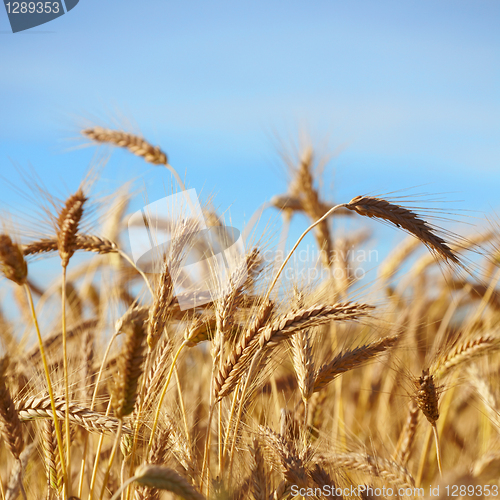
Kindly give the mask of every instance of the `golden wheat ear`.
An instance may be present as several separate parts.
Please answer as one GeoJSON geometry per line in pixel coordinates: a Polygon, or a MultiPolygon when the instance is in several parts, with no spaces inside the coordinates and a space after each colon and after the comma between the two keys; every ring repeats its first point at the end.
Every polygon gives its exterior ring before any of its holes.
{"type": "Polygon", "coordinates": [[[0,265],[3,273],[6,278],[21,286],[27,282],[27,277],[28,271],[26,262],[24,259],[23,252],[20,246],[12,242],[12,239],[7,234],[0,234],[0,265]]]}
{"type": "Polygon", "coordinates": [[[62,266],[67,267],[70,259],[76,250],[76,237],[79,224],[83,215],[83,207],[87,199],[80,188],[76,193],[70,196],[66,201],[63,207],[60,209],[56,223],[57,237],[57,246],[61,259],[62,266]]]}
{"type": "Polygon", "coordinates": [[[348,209],[352,210],[363,216],[383,220],[389,222],[415,236],[432,251],[442,256],[445,260],[458,264],[459,260],[456,254],[445,240],[438,235],[434,227],[411,210],[402,206],[380,198],[365,196],[357,196],[344,206],[348,209]]]}
{"type": "Polygon", "coordinates": [[[186,190],[185,186],[176,170],[169,164],[167,154],[157,146],[154,146],[141,136],[122,131],[109,129],[96,126],[98,127],[89,128],[82,130],[81,134],[98,143],[109,144],[126,149],[136,156],[142,157],[145,161],[154,165],[163,165],[172,173],[181,189],[186,190]]]}
{"type": "Polygon", "coordinates": [[[24,444],[21,423],[8,387],[6,385],[6,372],[9,358],[5,357],[0,360],[0,434],[2,435],[7,447],[14,457],[18,460],[24,448],[24,444]]]}
{"type": "Polygon", "coordinates": [[[168,159],[166,154],[159,147],[151,145],[150,143],[140,136],[117,130],[108,129],[101,127],[95,127],[82,130],[82,134],[95,142],[106,143],[125,148],[134,154],[143,158],[148,162],[157,165],[164,165],[168,164],[168,159]]]}

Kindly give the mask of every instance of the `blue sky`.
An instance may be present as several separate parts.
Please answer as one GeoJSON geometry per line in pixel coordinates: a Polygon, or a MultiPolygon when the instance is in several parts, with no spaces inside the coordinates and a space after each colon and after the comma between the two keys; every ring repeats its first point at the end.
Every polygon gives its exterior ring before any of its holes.
{"type": "MultiPolygon", "coordinates": [[[[33,166],[49,188],[63,197],[75,190],[93,159],[95,148],[73,149],[85,142],[78,138],[78,128],[89,123],[126,126],[128,122],[155,144],[160,144],[189,186],[215,195],[215,204],[223,210],[230,206],[233,224],[241,226],[261,203],[287,188],[276,147],[275,135],[288,142],[303,128],[328,153],[344,145],[345,150],[328,165],[325,197],[343,202],[366,192],[382,193],[423,185],[417,192],[447,193],[446,199],[461,200],[455,207],[488,212],[500,208],[500,3],[493,0],[387,1],[234,1],[190,2],[110,0],[82,0],[71,12],[47,24],[22,33],[10,34],[6,13],[0,9],[0,174],[12,182],[18,182],[12,165],[33,166]]],[[[167,173],[115,149],[96,189],[109,195],[130,178],[147,187],[150,200],[161,197],[171,182],[167,173]]],[[[0,180],[0,201],[16,206],[23,202],[0,180]]],[[[297,233],[304,229],[305,220],[298,220],[297,233]]]]}

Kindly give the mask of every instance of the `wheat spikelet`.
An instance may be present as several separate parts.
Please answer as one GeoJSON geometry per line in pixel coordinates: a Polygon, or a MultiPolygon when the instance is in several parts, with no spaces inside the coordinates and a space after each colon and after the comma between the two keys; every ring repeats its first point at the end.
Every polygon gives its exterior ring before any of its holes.
{"type": "Polygon", "coordinates": [[[340,303],[332,306],[324,305],[317,305],[304,309],[293,311],[272,321],[267,327],[261,327],[239,356],[233,352],[216,377],[215,392],[217,398],[220,399],[230,392],[235,386],[238,380],[246,370],[257,351],[272,348],[291,335],[298,331],[334,321],[340,321],[355,320],[368,314],[372,307],[364,304],[348,303],[340,303]]]}
{"type": "Polygon", "coordinates": [[[415,482],[410,473],[402,466],[390,460],[385,459],[368,455],[363,455],[356,453],[342,453],[337,454],[332,457],[335,467],[361,471],[372,476],[378,477],[398,487],[409,488],[413,489],[415,482]]]}
{"type": "Polygon", "coordinates": [[[251,488],[254,500],[268,500],[269,496],[269,479],[268,481],[269,474],[260,448],[260,444],[258,440],[254,438],[253,445],[250,449],[252,456],[251,488]]]}
{"type": "Polygon", "coordinates": [[[60,211],[56,222],[57,238],[57,246],[61,259],[62,266],[67,267],[70,259],[76,249],[76,236],[79,224],[83,214],[83,206],[87,199],[80,188],[77,192],[69,197],[60,211]]]}
{"type": "Polygon", "coordinates": [[[492,335],[486,334],[467,340],[457,344],[445,355],[436,360],[430,369],[430,371],[437,380],[445,376],[458,366],[481,356],[498,351],[500,347],[500,337],[492,335]]]}
{"type": "Polygon", "coordinates": [[[272,461],[273,466],[282,472],[286,480],[290,483],[302,487],[306,486],[307,482],[307,478],[306,469],[302,460],[298,455],[292,441],[286,439],[281,435],[275,432],[268,427],[262,426],[258,426],[262,436],[265,447],[268,452],[278,462],[272,461]]]}
{"type": "Polygon", "coordinates": [[[320,465],[316,463],[312,469],[308,471],[309,476],[315,486],[321,488],[323,498],[331,498],[339,500],[343,500],[343,497],[336,494],[335,492],[337,489],[334,481],[327,472],[320,465]],[[329,489],[330,493],[327,493],[329,489]],[[327,486],[328,490],[325,488],[327,486]]]}
{"type": "Polygon", "coordinates": [[[168,250],[163,256],[161,272],[159,278],[155,291],[153,303],[150,309],[147,341],[150,351],[155,347],[167,323],[169,315],[175,300],[174,293],[174,280],[179,272],[180,264],[188,249],[193,240],[193,235],[198,225],[196,221],[184,219],[178,224],[176,224],[172,230],[172,243],[168,250]]]}
{"type": "Polygon", "coordinates": [[[0,434],[2,435],[7,447],[15,458],[19,458],[24,446],[21,424],[12,399],[10,392],[5,383],[7,379],[5,375],[8,363],[8,359],[5,357],[0,360],[0,434]]]}
{"type": "Polygon", "coordinates": [[[82,134],[97,142],[107,143],[128,149],[132,153],[143,158],[148,162],[157,165],[164,165],[168,164],[167,155],[158,147],[153,146],[140,136],[135,135],[121,131],[107,129],[99,127],[82,130],[82,134]]]}
{"type": "Polygon", "coordinates": [[[293,364],[297,378],[298,386],[300,392],[303,400],[306,401],[310,398],[313,392],[315,375],[314,361],[312,355],[312,345],[310,335],[310,330],[305,330],[299,332],[292,336],[291,342],[292,346],[292,356],[293,364]]]}
{"type": "Polygon", "coordinates": [[[433,425],[435,424],[439,417],[438,403],[439,399],[439,392],[434,383],[433,376],[429,374],[429,370],[422,370],[422,375],[415,383],[417,387],[415,396],[417,404],[420,409],[429,422],[433,425]]]}
{"type": "MultiPolygon", "coordinates": [[[[313,222],[319,219],[324,214],[318,193],[313,185],[313,177],[311,172],[313,159],[311,148],[307,148],[302,157],[300,163],[297,180],[301,187],[303,195],[302,203],[305,211],[313,222]]],[[[332,241],[327,220],[324,220],[315,227],[315,234],[318,247],[321,252],[321,256],[324,267],[328,269],[331,264],[331,260],[333,249],[332,241]]]]}
{"type": "MultiPolygon", "coordinates": [[[[80,233],[76,233],[74,240],[74,249],[98,253],[101,254],[114,253],[119,251],[116,243],[106,238],[95,235],[89,235],[80,233]]],[[[58,250],[58,240],[54,238],[55,239],[43,239],[29,243],[23,246],[23,254],[26,256],[52,252],[58,250]]]]}
{"type": "MultiPolygon", "coordinates": [[[[453,243],[449,245],[452,252],[456,254],[460,254],[467,250],[477,247],[492,238],[493,234],[492,232],[487,232],[483,233],[468,236],[466,240],[463,240],[458,243],[453,243]]],[[[439,260],[443,258],[440,254],[432,255],[427,254],[418,259],[412,268],[411,272],[413,276],[419,276],[430,266],[436,263],[436,260],[439,260]]]]}
{"type": "Polygon", "coordinates": [[[55,491],[56,495],[60,495],[62,488],[62,483],[63,479],[57,448],[57,443],[54,422],[51,420],[45,420],[42,430],[42,442],[45,452],[46,461],[45,463],[48,481],[48,486],[55,491]]]}
{"type": "Polygon", "coordinates": [[[76,249],[81,250],[102,254],[115,253],[119,251],[118,247],[116,243],[106,238],[95,235],[77,234],[75,238],[75,245],[76,249]]]}
{"type": "Polygon", "coordinates": [[[436,230],[427,222],[422,219],[412,211],[399,205],[391,203],[385,200],[379,198],[364,196],[357,196],[350,201],[345,207],[356,212],[361,215],[384,220],[390,222],[396,226],[412,234],[421,241],[432,251],[438,254],[446,260],[458,264],[459,260],[457,256],[451,249],[446,241],[436,234],[436,230]]]}
{"type": "Polygon", "coordinates": [[[197,316],[187,327],[184,333],[184,338],[188,347],[193,347],[202,342],[213,338],[213,333],[217,327],[217,320],[214,314],[197,316]]]}
{"type": "Polygon", "coordinates": [[[292,493],[292,486],[288,481],[284,480],[279,483],[279,484],[277,488],[275,489],[270,497],[269,496],[270,500],[284,500],[289,498],[292,493]]]}
{"type": "Polygon", "coordinates": [[[369,344],[363,345],[354,349],[339,353],[331,362],[322,366],[316,373],[314,384],[314,392],[318,392],[339,375],[347,371],[357,368],[377,355],[384,352],[395,344],[400,336],[395,335],[394,336],[381,339],[369,344]]]}
{"type": "Polygon", "coordinates": [[[155,465],[146,464],[135,470],[135,480],[138,484],[163,490],[169,491],[181,497],[186,500],[205,500],[205,497],[201,494],[181,476],[175,471],[167,467],[155,465]]]}
{"type": "Polygon", "coordinates": [[[429,369],[427,369],[422,371],[422,375],[419,379],[414,381],[416,388],[415,399],[418,406],[431,425],[435,438],[437,461],[440,474],[442,474],[441,456],[439,438],[436,423],[439,417],[439,410],[438,406],[439,398],[439,388],[435,387],[433,376],[429,373],[429,369]]]}
{"type": "MultiPolygon", "coordinates": [[[[239,301],[241,302],[241,295],[244,287],[250,281],[247,274],[247,270],[252,268],[259,257],[257,250],[253,250],[247,254],[235,268],[229,277],[225,290],[221,290],[222,294],[221,298],[215,301],[216,332],[212,346],[212,356],[215,363],[218,359],[222,350],[228,328],[233,320],[233,313],[237,306],[239,301]]],[[[194,337],[194,332],[190,334],[194,337]]]]}
{"type": "MultiPolygon", "coordinates": [[[[215,396],[219,395],[221,398],[220,392],[229,377],[231,372],[236,365],[242,354],[256,336],[258,332],[267,322],[272,312],[274,305],[271,301],[267,301],[260,306],[254,319],[249,327],[241,337],[239,341],[230,352],[226,360],[223,364],[215,378],[214,385],[214,390],[215,396]]],[[[231,393],[232,388],[228,387],[225,392],[225,394],[231,393]]]]}
{"type": "MultiPolygon", "coordinates": [[[[105,433],[115,433],[118,429],[118,420],[103,414],[80,406],[74,403],[70,402],[69,421],[78,425],[90,432],[105,433]]],[[[15,401],[15,406],[18,413],[19,419],[22,422],[31,420],[52,418],[52,411],[49,397],[35,397],[31,396],[15,401]]],[[[56,414],[59,419],[65,419],[65,401],[61,398],[55,398],[56,414]]],[[[125,426],[123,432],[130,435],[131,430],[125,426]]]]}
{"type": "Polygon", "coordinates": [[[0,266],[3,273],[6,278],[21,286],[27,282],[27,276],[28,272],[27,265],[24,259],[22,250],[19,245],[15,244],[8,235],[0,234],[0,266]]]}
{"type": "Polygon", "coordinates": [[[144,390],[140,393],[136,403],[135,412],[145,404],[149,407],[153,402],[158,393],[169,367],[169,362],[172,351],[172,344],[167,338],[158,346],[156,356],[148,371],[144,385],[144,390]]]}
{"type": "Polygon", "coordinates": [[[115,414],[119,419],[133,412],[137,397],[138,381],[143,371],[144,355],[146,331],[144,323],[144,315],[142,311],[138,311],[133,309],[125,321],[122,320],[122,325],[120,330],[125,334],[125,339],[118,367],[118,376],[114,392],[114,400],[115,414]]]}
{"type": "Polygon", "coordinates": [[[23,252],[24,256],[34,255],[56,251],[57,251],[57,238],[47,238],[45,239],[41,239],[27,244],[23,246],[23,252]]]}

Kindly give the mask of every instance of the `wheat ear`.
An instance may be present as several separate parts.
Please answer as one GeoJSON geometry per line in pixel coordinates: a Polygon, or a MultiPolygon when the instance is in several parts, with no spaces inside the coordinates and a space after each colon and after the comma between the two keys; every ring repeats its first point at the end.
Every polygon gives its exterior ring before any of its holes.
{"type": "Polygon", "coordinates": [[[363,455],[356,453],[345,453],[343,454],[336,454],[334,457],[336,467],[339,467],[354,470],[358,470],[380,478],[396,486],[413,489],[415,485],[414,479],[408,471],[400,465],[390,460],[385,459],[368,455],[363,455]]]}
{"type": "Polygon", "coordinates": [[[162,466],[146,464],[135,470],[135,475],[127,480],[113,496],[110,500],[118,500],[123,491],[133,482],[149,487],[172,492],[185,500],[205,500],[205,497],[200,493],[185,479],[172,469],[162,466]]]}
{"type": "Polygon", "coordinates": [[[186,190],[184,184],[176,171],[168,162],[167,156],[158,146],[153,146],[143,138],[137,135],[121,131],[103,128],[104,127],[96,127],[83,130],[82,134],[95,141],[95,142],[112,144],[116,146],[125,148],[133,154],[141,157],[146,161],[155,165],[163,165],[173,174],[182,190],[186,190]]]}
{"type": "Polygon", "coordinates": [[[119,366],[118,383],[116,384],[113,397],[115,410],[115,414],[119,420],[119,424],[104,477],[103,485],[101,489],[100,500],[102,500],[111,469],[120,441],[123,428],[123,417],[131,414],[134,410],[138,395],[138,387],[139,379],[143,372],[143,366],[145,359],[144,355],[146,334],[145,317],[143,313],[136,310],[132,309],[125,320],[122,318],[120,330],[126,335],[119,366]]]}
{"type": "MultiPolygon", "coordinates": [[[[70,406],[69,421],[80,426],[89,432],[104,433],[115,433],[118,427],[118,423],[117,419],[103,415],[102,413],[94,411],[71,402],[70,406]]],[[[39,397],[30,396],[15,401],[15,405],[20,421],[22,422],[40,419],[52,418],[52,408],[49,396],[39,397]]],[[[57,417],[64,420],[66,403],[63,398],[55,398],[56,409],[55,412],[57,417]]],[[[130,434],[131,430],[126,426],[123,432],[130,434]]]]}
{"type": "Polygon", "coordinates": [[[357,196],[344,206],[347,208],[354,211],[363,216],[384,220],[389,222],[413,235],[421,241],[432,251],[440,255],[446,260],[458,264],[459,260],[456,254],[454,253],[445,240],[436,234],[436,229],[410,209],[403,207],[380,198],[365,196],[357,196]]]}
{"type": "Polygon", "coordinates": [[[430,369],[436,379],[442,378],[448,374],[458,366],[464,363],[486,354],[495,352],[500,349],[500,337],[487,334],[458,343],[445,355],[437,359],[430,369]]]}
{"type": "Polygon", "coordinates": [[[0,432],[8,448],[14,457],[18,460],[24,447],[24,444],[21,425],[9,390],[6,384],[6,372],[9,358],[5,357],[0,360],[0,432]]]}
{"type": "Polygon", "coordinates": [[[433,377],[428,370],[422,370],[422,375],[415,383],[417,387],[415,397],[418,406],[431,425],[433,430],[435,441],[438,466],[441,477],[442,475],[442,471],[440,445],[436,423],[439,417],[439,411],[438,407],[439,397],[439,390],[435,385],[433,377]]]}
{"type": "Polygon", "coordinates": [[[216,377],[215,390],[216,397],[220,399],[232,391],[241,377],[246,371],[256,353],[274,347],[296,332],[333,321],[342,321],[355,320],[368,314],[372,307],[365,304],[349,303],[339,303],[331,306],[318,304],[308,308],[293,311],[274,320],[267,326],[261,328],[239,355],[236,351],[232,353],[216,377]]]}
{"type": "Polygon", "coordinates": [[[299,456],[291,440],[285,439],[282,435],[275,432],[268,427],[258,426],[266,449],[277,461],[277,464],[272,463],[274,467],[279,469],[289,483],[297,485],[301,487],[305,487],[307,483],[307,475],[305,465],[303,461],[299,456]]]}
{"type": "Polygon", "coordinates": [[[340,374],[358,367],[362,365],[374,357],[384,352],[388,349],[395,345],[399,337],[398,335],[389,337],[378,340],[372,343],[361,346],[354,349],[339,353],[331,362],[322,366],[316,373],[314,384],[314,392],[317,392],[324,388],[327,384],[336,378],[340,374]]]}

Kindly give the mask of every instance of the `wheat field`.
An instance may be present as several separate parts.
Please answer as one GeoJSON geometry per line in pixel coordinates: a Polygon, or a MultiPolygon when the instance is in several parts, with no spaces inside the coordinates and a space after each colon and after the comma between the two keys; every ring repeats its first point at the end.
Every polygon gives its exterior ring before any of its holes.
{"type": "MultiPolygon", "coordinates": [[[[54,202],[48,215],[53,232],[37,240],[5,219],[0,242],[3,298],[10,314],[0,313],[1,358],[0,363],[0,493],[2,499],[171,499],[272,500],[295,498],[497,498],[500,475],[499,353],[500,320],[498,231],[470,228],[460,236],[440,228],[431,206],[364,194],[334,206],[320,188],[313,148],[306,148],[288,165],[292,179],[288,193],[270,200],[281,212],[284,226],[296,223],[295,213],[306,214],[310,224],[284,258],[269,262],[266,244],[248,245],[227,291],[202,305],[182,310],[174,289],[175,275],[180,273],[183,251],[175,246],[154,256],[157,273],[142,272],[125,249],[127,209],[132,193],[120,191],[99,230],[84,222],[93,200],[85,182],[62,202],[54,202]],[[330,221],[344,218],[363,220],[375,232],[380,221],[408,234],[383,262],[376,262],[377,278],[359,286],[352,259],[369,247],[366,232],[338,232],[330,221]],[[308,263],[321,271],[311,282],[286,277],[287,266],[305,235],[314,236],[319,261],[308,263]],[[30,274],[31,263],[58,254],[60,268],[44,288],[30,274]]],[[[171,170],[183,190],[184,186],[164,152],[138,135],[96,127],[81,132],[91,142],[124,148],[150,163],[171,170]]],[[[204,215],[210,226],[223,226],[219,215],[206,206],[204,215]]],[[[193,224],[188,220],[173,221],[172,234],[193,224]]]]}

